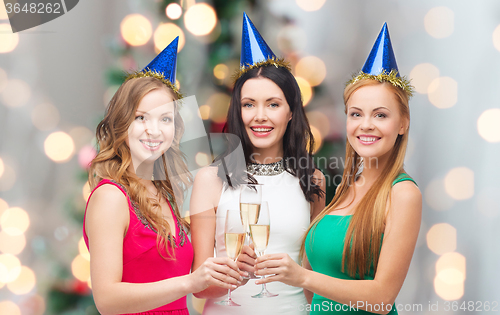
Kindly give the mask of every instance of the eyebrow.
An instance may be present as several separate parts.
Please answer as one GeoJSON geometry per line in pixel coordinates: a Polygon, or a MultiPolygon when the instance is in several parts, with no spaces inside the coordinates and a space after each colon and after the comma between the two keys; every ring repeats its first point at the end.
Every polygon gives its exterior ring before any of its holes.
{"type": "MultiPolygon", "coordinates": [[[[390,113],[390,109],[389,109],[386,107],[378,107],[372,110],[372,112],[374,112],[381,109],[385,109],[389,111],[390,113]]],[[[363,110],[357,107],[353,107],[355,106],[349,108],[351,109],[355,109],[360,111],[364,111],[363,110]]]]}
{"type": "MultiPolygon", "coordinates": [[[[137,110],[136,113],[144,115],[149,115],[149,112],[145,111],[143,111],[137,110]]],[[[164,115],[168,114],[172,114],[175,112],[173,111],[169,111],[162,113],[161,116],[164,115]]]]}
{"type": "MultiPolygon", "coordinates": [[[[283,100],[279,97],[272,97],[265,100],[267,101],[265,102],[273,100],[274,99],[281,100],[279,101],[283,100]]],[[[242,97],[242,99],[240,100],[249,99],[251,101],[255,101],[255,100],[249,97],[242,97]]]]}

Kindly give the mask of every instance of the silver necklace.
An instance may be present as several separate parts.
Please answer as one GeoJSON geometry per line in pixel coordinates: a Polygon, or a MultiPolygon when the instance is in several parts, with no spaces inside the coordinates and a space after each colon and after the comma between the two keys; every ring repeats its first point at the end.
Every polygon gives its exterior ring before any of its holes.
{"type": "Polygon", "coordinates": [[[283,159],[281,160],[273,163],[267,164],[263,164],[251,163],[247,164],[247,172],[253,175],[262,176],[268,176],[277,175],[283,173],[285,170],[283,159]]]}

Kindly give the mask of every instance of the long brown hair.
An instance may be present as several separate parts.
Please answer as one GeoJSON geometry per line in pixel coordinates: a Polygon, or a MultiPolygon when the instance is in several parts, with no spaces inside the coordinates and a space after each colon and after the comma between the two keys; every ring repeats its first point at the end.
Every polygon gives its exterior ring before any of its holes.
{"type": "MultiPolygon", "coordinates": [[[[374,80],[364,79],[347,86],[344,91],[345,111],[347,115],[347,103],[352,94],[360,88],[370,85],[386,85],[394,92],[399,104],[399,108],[402,119],[407,119],[407,124],[404,135],[398,135],[389,158],[390,163],[386,164],[381,174],[355,208],[345,237],[342,264],[342,272],[347,268],[347,274],[352,277],[359,276],[360,279],[364,279],[365,275],[369,275],[372,265],[376,273],[380,252],[380,242],[384,230],[387,206],[390,201],[390,196],[393,180],[403,171],[404,161],[408,140],[409,123],[410,119],[408,102],[410,98],[405,91],[386,82],[382,83],[374,80]]],[[[334,197],[330,203],[312,222],[305,235],[315,228],[319,221],[331,212],[343,202],[347,196],[348,188],[354,184],[356,175],[358,171],[360,157],[353,148],[346,140],[346,163],[341,182],[334,197]]],[[[305,241],[301,248],[301,258],[305,251],[305,241]]]]}
{"type": "MultiPolygon", "coordinates": [[[[130,149],[126,142],[129,127],[135,118],[135,114],[140,102],[145,95],[154,90],[163,89],[169,93],[176,101],[176,94],[168,87],[159,80],[151,77],[130,79],[122,84],[109,103],[104,119],[98,124],[96,132],[99,148],[99,152],[91,164],[89,171],[89,183],[92,190],[104,178],[110,179],[124,186],[131,200],[137,205],[140,212],[147,220],[150,225],[157,233],[157,247],[160,254],[165,258],[161,253],[161,247],[165,247],[168,257],[172,257],[169,246],[174,247],[173,237],[167,237],[175,232],[175,227],[171,227],[162,215],[159,199],[148,197],[149,193],[146,187],[140,183],[140,179],[130,167],[132,163],[130,149]]],[[[189,223],[181,217],[179,210],[183,202],[183,191],[192,184],[192,177],[188,170],[184,157],[179,148],[179,143],[184,131],[184,123],[179,113],[177,102],[175,102],[174,111],[175,134],[171,147],[154,164],[154,173],[163,172],[160,176],[161,180],[155,180],[155,184],[159,198],[168,198],[171,202],[177,220],[189,231],[189,223]]]]}
{"type": "MultiPolygon", "coordinates": [[[[313,159],[314,138],[307,118],[303,106],[300,89],[295,78],[287,68],[268,65],[246,71],[235,83],[232,94],[227,117],[227,123],[224,127],[224,131],[236,135],[240,139],[244,154],[246,164],[250,163],[253,150],[252,144],[243,123],[241,111],[242,106],[241,99],[241,91],[243,86],[248,80],[256,78],[265,78],[270,80],[278,86],[282,91],[290,108],[292,117],[288,124],[282,140],[283,146],[283,160],[286,164],[287,171],[300,180],[300,186],[306,200],[312,202],[317,200],[326,195],[316,181],[314,174],[316,168],[313,159]]],[[[219,177],[224,180],[225,174],[223,169],[219,168],[219,177]]],[[[249,175],[245,174],[245,179],[249,175]]]]}

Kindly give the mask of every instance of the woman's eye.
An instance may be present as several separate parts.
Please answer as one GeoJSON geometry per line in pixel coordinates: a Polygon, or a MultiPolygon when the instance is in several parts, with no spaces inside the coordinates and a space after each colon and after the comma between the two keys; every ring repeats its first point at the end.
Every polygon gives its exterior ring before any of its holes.
{"type": "Polygon", "coordinates": [[[250,103],[247,103],[243,104],[243,107],[248,107],[249,108],[253,106],[254,105],[250,103]]]}
{"type": "Polygon", "coordinates": [[[173,120],[169,117],[165,117],[161,120],[164,122],[170,122],[173,120]]]}
{"type": "Polygon", "coordinates": [[[387,115],[383,113],[380,113],[376,114],[376,117],[379,118],[383,118],[387,117],[387,115]]]}
{"type": "Polygon", "coordinates": [[[143,116],[136,116],[135,120],[142,121],[146,120],[145,119],[145,117],[143,116]]]}
{"type": "Polygon", "coordinates": [[[279,107],[279,104],[273,103],[269,105],[272,109],[273,108],[279,107]]]}
{"type": "Polygon", "coordinates": [[[355,117],[360,117],[360,114],[355,112],[353,113],[351,113],[350,116],[355,117]]]}

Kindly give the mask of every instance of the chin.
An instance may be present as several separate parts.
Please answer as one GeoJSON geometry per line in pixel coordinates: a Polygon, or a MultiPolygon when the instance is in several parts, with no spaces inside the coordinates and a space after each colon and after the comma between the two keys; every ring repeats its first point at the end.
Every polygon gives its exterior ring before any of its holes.
{"type": "Polygon", "coordinates": [[[251,143],[254,148],[261,149],[266,149],[272,146],[273,144],[273,142],[266,139],[257,139],[253,138],[252,140],[251,138],[251,143]]]}
{"type": "Polygon", "coordinates": [[[385,158],[390,156],[391,150],[386,151],[382,152],[377,150],[377,151],[373,152],[375,151],[359,150],[361,151],[356,151],[359,156],[366,160],[375,159],[380,159],[385,158]]]}
{"type": "Polygon", "coordinates": [[[260,145],[258,142],[257,144],[253,144],[253,147],[256,149],[262,150],[266,150],[272,148],[273,148],[274,144],[272,143],[268,143],[264,144],[260,143],[260,145]]]}
{"type": "Polygon", "coordinates": [[[379,158],[385,155],[379,152],[369,152],[361,150],[361,152],[358,152],[358,154],[360,157],[367,158],[379,158]]]}
{"type": "Polygon", "coordinates": [[[144,159],[143,163],[151,163],[155,162],[158,158],[160,158],[162,154],[154,154],[149,156],[144,159]]]}

